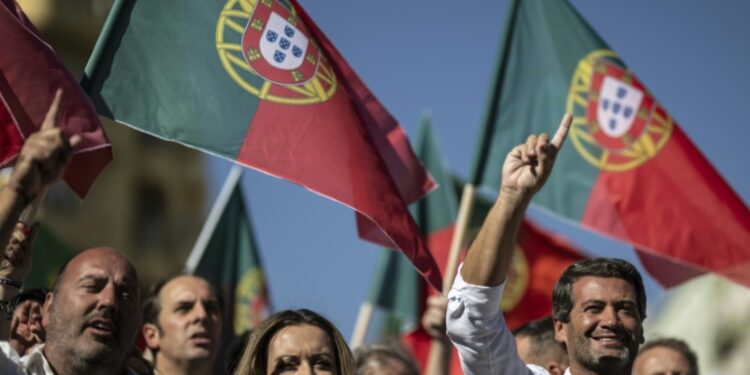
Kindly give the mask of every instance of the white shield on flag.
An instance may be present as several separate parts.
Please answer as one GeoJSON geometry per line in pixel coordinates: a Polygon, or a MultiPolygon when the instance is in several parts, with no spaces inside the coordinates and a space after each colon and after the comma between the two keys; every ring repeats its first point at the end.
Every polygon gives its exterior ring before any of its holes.
{"type": "Polygon", "coordinates": [[[305,54],[308,46],[308,38],[293,25],[288,22],[276,13],[272,12],[269,17],[267,24],[262,34],[259,47],[262,56],[270,65],[276,68],[286,70],[292,70],[297,68],[303,63],[305,54]]]}
{"type": "Polygon", "coordinates": [[[606,134],[613,138],[619,138],[628,132],[633,124],[644,95],[642,91],[616,78],[609,76],[605,76],[600,91],[600,96],[597,111],[597,117],[600,129],[606,134]]]}

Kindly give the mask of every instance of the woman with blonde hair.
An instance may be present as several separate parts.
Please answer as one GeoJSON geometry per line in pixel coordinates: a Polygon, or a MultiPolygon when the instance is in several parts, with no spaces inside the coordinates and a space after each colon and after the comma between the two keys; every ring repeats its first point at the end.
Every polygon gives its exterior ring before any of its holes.
{"type": "Polygon", "coordinates": [[[350,375],[354,373],[354,361],[353,356],[343,337],[333,324],[317,313],[304,309],[283,311],[275,314],[264,321],[253,331],[234,374],[241,375],[323,374],[328,375],[350,375]]]}

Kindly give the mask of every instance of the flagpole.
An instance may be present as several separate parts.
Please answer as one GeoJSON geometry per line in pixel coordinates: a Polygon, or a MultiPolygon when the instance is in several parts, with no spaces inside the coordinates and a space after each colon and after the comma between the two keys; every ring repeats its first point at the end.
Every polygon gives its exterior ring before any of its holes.
{"type": "Polygon", "coordinates": [[[463,191],[456,223],[450,249],[449,255],[443,280],[443,296],[447,295],[453,283],[457,270],[459,256],[464,243],[469,222],[473,209],[475,197],[475,187],[470,183],[465,183],[463,191]]]}
{"type": "Polygon", "coordinates": [[[239,182],[242,174],[243,169],[240,165],[234,164],[232,168],[228,174],[223,186],[214,204],[194,246],[185,264],[184,273],[192,274],[195,270],[206,249],[208,243],[217,225],[234,189],[239,182]]]}
{"type": "Polygon", "coordinates": [[[350,347],[353,349],[360,347],[364,342],[372,317],[373,313],[373,305],[369,302],[363,302],[360,307],[358,315],[350,343],[350,347]]]}

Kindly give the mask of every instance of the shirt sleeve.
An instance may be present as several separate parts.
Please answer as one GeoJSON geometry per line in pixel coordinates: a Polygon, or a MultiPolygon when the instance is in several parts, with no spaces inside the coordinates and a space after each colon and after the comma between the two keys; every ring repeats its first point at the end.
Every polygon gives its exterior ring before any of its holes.
{"type": "Polygon", "coordinates": [[[18,354],[16,352],[10,345],[8,341],[0,341],[0,375],[21,375],[26,374],[23,368],[19,364],[20,359],[18,354]]]}
{"type": "Polygon", "coordinates": [[[540,367],[531,365],[527,366],[520,358],[517,353],[514,338],[506,325],[499,306],[505,284],[493,287],[473,285],[463,281],[460,268],[448,297],[448,306],[446,320],[448,336],[458,351],[462,368],[466,375],[548,375],[547,371],[540,367]]]}

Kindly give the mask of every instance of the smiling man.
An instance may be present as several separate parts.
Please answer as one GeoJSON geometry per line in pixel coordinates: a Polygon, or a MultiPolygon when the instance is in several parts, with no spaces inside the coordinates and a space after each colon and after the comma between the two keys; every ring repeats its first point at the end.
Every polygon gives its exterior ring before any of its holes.
{"type": "MultiPolygon", "coordinates": [[[[514,340],[504,321],[499,305],[521,222],[533,195],[540,190],[551,173],[555,158],[564,142],[571,123],[571,115],[565,115],[554,137],[550,141],[546,134],[528,136],[526,143],[514,147],[507,156],[502,169],[502,185],[497,201],[488,215],[460,269],[448,298],[447,328],[449,336],[459,352],[463,369],[466,375],[531,374],[549,374],[543,367],[524,364],[517,353],[514,340]]],[[[645,317],[646,300],[640,275],[632,265],[622,260],[600,258],[581,261],[569,267],[557,283],[553,295],[555,339],[567,347],[569,367],[565,374],[581,375],[596,374],[605,375],[629,375],[637,352],[638,345],[643,341],[642,322],[645,317]]]]}
{"type": "Polygon", "coordinates": [[[143,306],[144,324],[142,329],[148,348],[154,352],[155,368],[159,374],[211,374],[219,350],[222,327],[222,306],[212,286],[203,278],[187,275],[180,275],[153,286],[143,306]]]}

